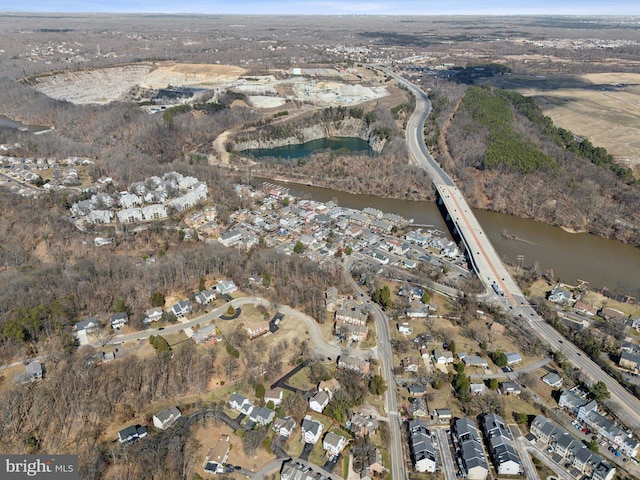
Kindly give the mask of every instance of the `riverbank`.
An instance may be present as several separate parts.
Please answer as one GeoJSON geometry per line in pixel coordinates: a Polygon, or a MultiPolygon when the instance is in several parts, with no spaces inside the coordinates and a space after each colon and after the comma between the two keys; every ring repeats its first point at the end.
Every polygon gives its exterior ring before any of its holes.
{"type": "MultiPolygon", "coordinates": [[[[640,283],[637,275],[640,270],[640,249],[616,240],[607,239],[586,233],[569,233],[560,228],[537,221],[489,211],[473,209],[475,214],[502,259],[513,265],[518,264],[518,257],[523,256],[523,265],[536,266],[542,272],[553,269],[556,277],[573,284],[577,279],[588,280],[591,290],[599,290],[605,287],[613,294],[626,294],[640,299],[640,283]],[[514,241],[501,235],[505,232],[528,241],[514,241]]],[[[270,176],[253,176],[257,184],[267,181],[279,183],[289,188],[293,195],[325,202],[332,200],[345,207],[360,209],[370,207],[412,218],[416,224],[429,225],[448,233],[448,228],[434,201],[389,198],[373,195],[351,193],[341,190],[339,186],[328,188],[305,184],[280,175],[270,176]]]]}

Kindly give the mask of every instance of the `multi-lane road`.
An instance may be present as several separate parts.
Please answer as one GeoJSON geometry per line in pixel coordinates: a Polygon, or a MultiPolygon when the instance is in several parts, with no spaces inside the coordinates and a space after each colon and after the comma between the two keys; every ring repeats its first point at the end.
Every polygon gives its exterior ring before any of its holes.
{"type": "Polygon", "coordinates": [[[455,228],[462,238],[474,269],[489,291],[497,291],[495,296],[507,311],[517,318],[526,319],[534,332],[555,350],[560,351],[575,365],[582,370],[585,377],[593,382],[601,381],[606,384],[611,395],[611,400],[616,403],[616,414],[627,427],[640,429],[640,401],[570,342],[562,337],[556,330],[539,317],[505,267],[471,209],[453,181],[430,155],[423,140],[424,123],[430,111],[430,103],[428,97],[420,88],[386,68],[380,68],[383,72],[392,77],[409,90],[416,97],[416,109],[407,124],[406,137],[408,148],[415,163],[421,166],[429,173],[438,192],[440,200],[445,207],[455,228]]]}

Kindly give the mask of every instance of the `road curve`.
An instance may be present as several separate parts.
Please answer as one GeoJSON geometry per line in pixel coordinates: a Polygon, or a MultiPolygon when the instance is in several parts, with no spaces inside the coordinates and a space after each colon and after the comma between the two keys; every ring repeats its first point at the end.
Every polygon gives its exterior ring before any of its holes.
{"type": "Polygon", "coordinates": [[[610,376],[569,341],[565,339],[539,316],[530,305],[522,292],[505,267],[458,188],[451,179],[430,155],[426,148],[423,137],[423,126],[430,109],[428,98],[420,88],[386,68],[378,67],[408,89],[416,97],[416,109],[407,124],[406,136],[410,152],[417,164],[422,166],[429,173],[452,220],[463,238],[475,270],[486,286],[497,284],[504,293],[500,300],[502,306],[515,317],[520,317],[527,320],[535,333],[555,350],[560,351],[575,365],[579,367],[587,378],[594,382],[601,381],[605,383],[611,395],[611,401],[616,404],[615,413],[624,424],[628,427],[640,430],[640,400],[610,376]]]}

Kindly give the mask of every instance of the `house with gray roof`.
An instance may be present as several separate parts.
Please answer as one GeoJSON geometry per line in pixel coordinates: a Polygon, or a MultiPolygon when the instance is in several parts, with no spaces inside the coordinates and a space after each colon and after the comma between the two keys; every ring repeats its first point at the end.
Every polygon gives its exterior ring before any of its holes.
{"type": "Polygon", "coordinates": [[[482,419],[482,423],[485,439],[489,454],[499,475],[521,475],[523,470],[521,461],[513,445],[512,437],[501,416],[493,413],[485,415],[482,419]]]}
{"type": "Polygon", "coordinates": [[[454,435],[458,443],[458,453],[460,457],[462,468],[466,476],[470,480],[485,480],[488,474],[488,468],[478,434],[475,422],[467,417],[455,420],[452,424],[452,435],[454,435]]]}
{"type": "Polygon", "coordinates": [[[246,415],[250,414],[252,409],[254,408],[249,399],[235,392],[234,391],[230,397],[229,403],[230,407],[241,412],[246,415]]]}
{"type": "Polygon", "coordinates": [[[42,379],[43,375],[43,364],[37,361],[33,361],[26,365],[26,373],[27,379],[32,381],[42,379]]]}
{"type": "Polygon", "coordinates": [[[249,414],[250,420],[260,425],[268,425],[272,422],[275,417],[275,412],[267,407],[254,407],[249,414]]]}
{"type": "Polygon", "coordinates": [[[522,358],[520,354],[516,352],[506,353],[507,361],[507,365],[512,365],[518,363],[522,361],[522,358]]]}
{"type": "Polygon", "coordinates": [[[462,359],[463,363],[467,366],[474,367],[480,367],[484,368],[489,366],[487,360],[481,357],[473,355],[465,355],[462,359]]]}
{"type": "Polygon", "coordinates": [[[280,472],[281,480],[317,480],[320,478],[318,473],[314,472],[311,468],[289,459],[282,464],[282,467],[280,472]]]}
{"type": "Polygon", "coordinates": [[[176,406],[170,407],[159,412],[153,416],[153,422],[156,427],[163,430],[167,429],[171,426],[182,416],[180,411],[176,406]]]}
{"type": "Polygon", "coordinates": [[[417,472],[435,472],[437,464],[436,459],[435,449],[431,440],[430,433],[425,423],[420,420],[410,420],[409,427],[411,459],[417,472]]]}
{"type": "Polygon", "coordinates": [[[344,447],[346,442],[346,438],[340,435],[338,435],[332,432],[328,432],[325,436],[323,440],[323,449],[326,450],[329,455],[338,455],[342,451],[344,447]]]}
{"type": "Polygon", "coordinates": [[[191,312],[193,307],[189,300],[184,299],[171,306],[171,311],[176,317],[181,318],[191,312]]]}
{"type": "Polygon", "coordinates": [[[321,436],[324,426],[320,421],[314,420],[310,415],[306,415],[303,420],[301,426],[302,439],[306,443],[316,444],[321,436]]]}
{"type": "Polygon", "coordinates": [[[98,330],[98,320],[94,317],[86,317],[84,320],[75,324],[76,329],[77,333],[83,331],[89,333],[98,330]]]}
{"type": "Polygon", "coordinates": [[[272,425],[272,429],[278,434],[285,437],[290,437],[296,427],[296,421],[290,416],[283,418],[276,418],[272,425]]]}
{"type": "Polygon", "coordinates": [[[542,377],[542,381],[548,385],[555,388],[562,386],[563,380],[561,376],[554,372],[552,372],[542,377]]]}
{"type": "Polygon", "coordinates": [[[118,439],[121,444],[125,444],[130,443],[142,438],[146,437],[148,433],[146,427],[138,425],[133,425],[118,431],[118,439]]]}

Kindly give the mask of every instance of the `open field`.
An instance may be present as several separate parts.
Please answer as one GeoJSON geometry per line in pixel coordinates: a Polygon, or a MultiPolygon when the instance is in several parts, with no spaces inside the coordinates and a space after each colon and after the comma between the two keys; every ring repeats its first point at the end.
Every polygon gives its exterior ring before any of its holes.
{"type": "Polygon", "coordinates": [[[586,137],[595,145],[604,147],[624,165],[633,167],[637,174],[640,170],[640,74],[626,73],[594,73],[576,76],[553,77],[549,76],[531,77],[501,77],[496,83],[503,87],[516,90],[526,96],[533,96],[544,112],[559,126],[565,128],[582,137],[586,137]]]}

